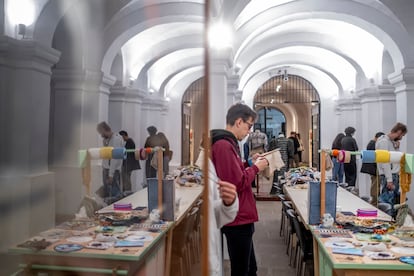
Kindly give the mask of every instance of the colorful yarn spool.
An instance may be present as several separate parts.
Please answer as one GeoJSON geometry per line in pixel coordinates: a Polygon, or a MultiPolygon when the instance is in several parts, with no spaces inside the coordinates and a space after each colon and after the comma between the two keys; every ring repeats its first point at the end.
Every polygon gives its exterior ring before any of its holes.
{"type": "Polygon", "coordinates": [[[398,151],[390,151],[390,163],[400,163],[401,159],[403,155],[403,153],[398,151]]]}
{"type": "Polygon", "coordinates": [[[79,150],[78,153],[78,164],[80,168],[84,168],[86,166],[87,158],[87,150],[79,150]]]}
{"type": "Polygon", "coordinates": [[[349,151],[345,151],[345,156],[344,163],[350,163],[351,157],[351,152],[349,151]]]}
{"type": "Polygon", "coordinates": [[[414,154],[405,153],[405,164],[404,168],[406,173],[410,173],[413,174],[414,172],[414,154]]]}
{"type": "Polygon", "coordinates": [[[148,147],[146,149],[145,147],[145,152],[148,154],[152,153],[152,148],[148,147]]]}
{"type": "Polygon", "coordinates": [[[101,159],[105,159],[107,160],[112,159],[112,153],[113,147],[103,147],[101,148],[100,149],[100,157],[101,159]]]}
{"type": "Polygon", "coordinates": [[[90,156],[91,160],[95,160],[100,159],[100,148],[92,148],[88,149],[88,152],[90,156]]]}
{"type": "Polygon", "coordinates": [[[341,163],[344,163],[345,157],[345,151],[343,150],[339,150],[338,152],[337,161],[341,163]]]}
{"type": "Polygon", "coordinates": [[[146,153],[145,149],[140,149],[140,160],[146,160],[148,156],[147,151],[146,153]]]}
{"type": "Polygon", "coordinates": [[[333,157],[337,157],[339,153],[339,150],[337,149],[333,149],[331,153],[331,154],[333,157]]]}
{"type": "Polygon", "coordinates": [[[374,150],[362,150],[361,152],[362,162],[365,163],[375,163],[376,159],[376,154],[374,150]]]}
{"type": "Polygon", "coordinates": [[[112,159],[126,159],[126,149],[122,147],[117,147],[119,148],[113,148],[112,153],[112,159]]]}
{"type": "Polygon", "coordinates": [[[140,153],[141,149],[136,149],[134,153],[135,160],[140,160],[140,153]]]}
{"type": "Polygon", "coordinates": [[[389,163],[390,161],[390,152],[386,150],[376,150],[376,163],[389,163]]]}

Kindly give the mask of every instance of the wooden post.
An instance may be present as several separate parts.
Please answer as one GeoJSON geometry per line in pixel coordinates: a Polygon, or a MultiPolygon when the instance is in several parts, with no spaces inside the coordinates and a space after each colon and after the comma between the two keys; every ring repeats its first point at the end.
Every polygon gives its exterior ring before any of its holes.
{"type": "Polygon", "coordinates": [[[193,130],[190,125],[190,130],[189,134],[190,142],[190,165],[193,166],[194,164],[194,151],[193,134],[193,130]]]}
{"type": "Polygon", "coordinates": [[[400,204],[404,203],[406,200],[406,192],[402,191],[401,190],[400,200],[400,204]]]}
{"type": "Polygon", "coordinates": [[[90,189],[91,183],[91,160],[89,152],[86,153],[85,167],[82,168],[82,176],[86,191],[86,193],[90,198],[91,194],[91,187],[90,189]]]}
{"type": "Polygon", "coordinates": [[[201,255],[201,276],[209,276],[209,208],[210,204],[209,199],[209,187],[208,189],[209,181],[209,167],[210,147],[211,147],[209,134],[210,130],[210,124],[209,120],[210,112],[210,48],[208,39],[210,19],[210,0],[205,0],[204,5],[204,45],[204,93],[203,97],[204,107],[203,136],[203,147],[205,151],[203,162],[204,180],[204,186],[202,198],[203,198],[202,210],[201,233],[201,246],[202,250],[201,255]]]}
{"type": "Polygon", "coordinates": [[[321,172],[320,186],[320,214],[321,220],[325,213],[326,187],[325,177],[326,173],[326,155],[327,153],[323,150],[321,150],[320,160],[321,160],[320,168],[321,172]]]}
{"type": "Polygon", "coordinates": [[[157,154],[157,169],[158,189],[158,208],[160,216],[162,216],[163,198],[163,151],[160,147],[154,154],[157,154]]]}

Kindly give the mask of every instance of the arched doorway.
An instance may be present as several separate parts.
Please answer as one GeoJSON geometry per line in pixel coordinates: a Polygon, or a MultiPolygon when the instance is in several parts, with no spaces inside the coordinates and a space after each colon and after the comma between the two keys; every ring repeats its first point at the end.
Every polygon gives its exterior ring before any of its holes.
{"type": "Polygon", "coordinates": [[[257,91],[254,98],[254,108],[259,115],[258,124],[260,121],[260,129],[267,134],[269,139],[273,136],[277,136],[279,132],[283,132],[288,137],[292,131],[300,133],[304,146],[304,151],[302,155],[302,161],[310,166],[319,167],[319,159],[318,150],[320,146],[320,99],[317,91],[310,82],[300,76],[288,74],[284,71],[283,75],[280,69],[279,74],[268,79],[257,91]],[[278,112],[282,114],[285,119],[284,124],[280,118],[277,125],[273,120],[278,112]]]}
{"type": "Polygon", "coordinates": [[[187,165],[191,163],[191,159],[195,162],[198,157],[198,151],[202,136],[202,131],[204,116],[203,108],[204,76],[191,84],[185,92],[182,98],[182,156],[181,165],[187,165]]]}

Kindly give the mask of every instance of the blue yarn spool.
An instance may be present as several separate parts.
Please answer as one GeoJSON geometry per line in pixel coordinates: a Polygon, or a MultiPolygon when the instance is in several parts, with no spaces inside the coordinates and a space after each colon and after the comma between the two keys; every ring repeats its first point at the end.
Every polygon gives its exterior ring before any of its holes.
{"type": "Polygon", "coordinates": [[[118,147],[120,148],[113,148],[112,153],[112,159],[126,159],[126,152],[125,148],[124,148],[118,147]]]}
{"type": "Polygon", "coordinates": [[[376,159],[376,154],[374,150],[363,150],[361,151],[362,161],[364,163],[375,163],[376,159]]]}

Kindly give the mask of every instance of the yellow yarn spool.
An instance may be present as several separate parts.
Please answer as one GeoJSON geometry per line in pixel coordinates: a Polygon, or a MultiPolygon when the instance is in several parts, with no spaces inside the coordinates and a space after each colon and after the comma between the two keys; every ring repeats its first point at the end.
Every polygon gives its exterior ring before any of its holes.
{"type": "Polygon", "coordinates": [[[389,163],[390,161],[390,152],[386,150],[375,150],[376,156],[376,163],[389,163]]]}
{"type": "Polygon", "coordinates": [[[105,159],[107,160],[112,159],[112,153],[113,147],[103,147],[101,148],[100,149],[100,157],[101,159],[105,159]]]}

